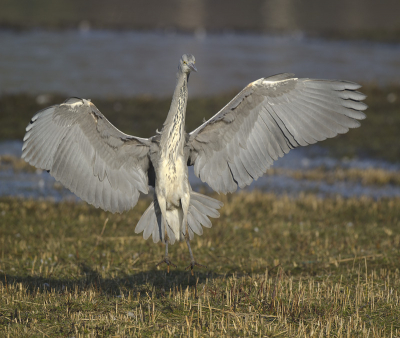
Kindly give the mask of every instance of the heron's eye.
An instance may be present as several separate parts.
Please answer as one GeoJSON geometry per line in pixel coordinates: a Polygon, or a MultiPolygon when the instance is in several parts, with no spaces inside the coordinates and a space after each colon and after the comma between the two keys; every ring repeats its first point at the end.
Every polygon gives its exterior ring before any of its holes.
{"type": "Polygon", "coordinates": [[[182,62],[185,64],[187,64],[187,62],[185,61],[182,62]]]}

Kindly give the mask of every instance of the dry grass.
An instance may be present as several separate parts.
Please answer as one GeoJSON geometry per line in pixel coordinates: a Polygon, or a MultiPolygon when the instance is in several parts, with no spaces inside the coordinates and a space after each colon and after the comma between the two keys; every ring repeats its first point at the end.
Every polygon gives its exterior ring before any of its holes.
{"type": "Polygon", "coordinates": [[[15,171],[35,172],[38,170],[22,159],[18,157],[11,155],[0,155],[0,170],[6,170],[11,169],[15,171]]]}
{"type": "Polygon", "coordinates": [[[194,277],[182,267],[188,264],[187,249],[182,242],[170,248],[171,259],[179,266],[167,275],[165,265],[157,269],[155,265],[165,249],[134,234],[134,227],[148,201],[140,201],[136,209],[122,215],[112,215],[84,204],[60,203],[7,199],[0,200],[0,336],[76,336],[140,336],[147,337],[170,336],[223,336],[380,337],[400,335],[400,199],[374,201],[370,199],[319,199],[312,195],[302,195],[297,200],[255,192],[220,198],[225,202],[220,219],[214,220],[212,229],[206,229],[202,237],[197,237],[192,245],[198,261],[207,265],[207,269],[195,269],[194,277]]]}
{"type": "Polygon", "coordinates": [[[360,182],[364,185],[378,185],[380,186],[389,184],[394,185],[400,185],[400,172],[394,171],[389,171],[384,169],[378,168],[358,169],[360,168],[341,168],[339,167],[332,170],[321,167],[310,169],[311,170],[295,170],[279,168],[272,168],[265,174],[272,175],[283,175],[292,177],[298,180],[305,179],[315,181],[324,181],[330,184],[340,181],[349,181],[360,182]]]}

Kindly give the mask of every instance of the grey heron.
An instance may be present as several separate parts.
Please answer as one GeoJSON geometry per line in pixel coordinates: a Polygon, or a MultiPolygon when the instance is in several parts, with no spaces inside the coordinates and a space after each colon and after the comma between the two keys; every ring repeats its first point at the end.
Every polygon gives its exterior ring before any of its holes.
{"type": "Polygon", "coordinates": [[[357,128],[365,117],[363,112],[367,107],[362,101],[366,96],[358,91],[359,85],[348,81],[299,78],[287,73],[259,79],[249,84],[215,115],[190,133],[185,132],[185,123],[189,74],[196,69],[194,56],[186,54],[180,58],[172,102],[161,132],[150,138],[141,138],[125,134],[114,127],[89,99],[69,98],[64,103],[46,108],[36,114],[27,126],[24,140],[22,158],[32,165],[48,171],[56,179],[82,199],[95,206],[111,212],[121,212],[134,208],[141,192],[147,194],[151,185],[155,188],[154,199],[142,216],[135,228],[136,233],[143,232],[144,239],[151,237],[155,243],[163,241],[166,247],[164,261],[169,268],[168,245],[184,239],[188,246],[191,261],[188,268],[198,265],[193,256],[189,242],[195,234],[202,235],[203,227],[211,227],[210,217],[219,217],[218,209],[223,205],[220,201],[193,191],[188,180],[188,166],[193,166],[196,175],[218,193],[231,193],[263,175],[273,162],[294,148],[310,144],[345,133],[351,128],[357,128]]]}

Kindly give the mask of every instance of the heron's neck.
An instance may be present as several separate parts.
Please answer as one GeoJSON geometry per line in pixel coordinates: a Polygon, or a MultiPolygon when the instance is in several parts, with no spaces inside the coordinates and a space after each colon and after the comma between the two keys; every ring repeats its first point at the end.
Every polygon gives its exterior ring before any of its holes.
{"type": "Polygon", "coordinates": [[[177,82],[175,90],[173,96],[171,105],[165,122],[163,128],[161,138],[161,145],[172,144],[176,148],[181,148],[183,149],[185,133],[185,122],[186,110],[188,94],[188,90],[187,86],[188,80],[187,74],[178,71],[177,76],[177,82]]]}

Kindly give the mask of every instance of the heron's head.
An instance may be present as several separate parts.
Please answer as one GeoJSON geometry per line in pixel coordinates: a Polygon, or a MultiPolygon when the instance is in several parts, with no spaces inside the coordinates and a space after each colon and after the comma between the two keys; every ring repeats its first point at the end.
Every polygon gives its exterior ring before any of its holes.
{"type": "Polygon", "coordinates": [[[187,73],[188,74],[192,71],[198,72],[195,66],[195,58],[193,55],[189,54],[183,54],[180,60],[179,67],[179,68],[183,73],[187,73]]]}

